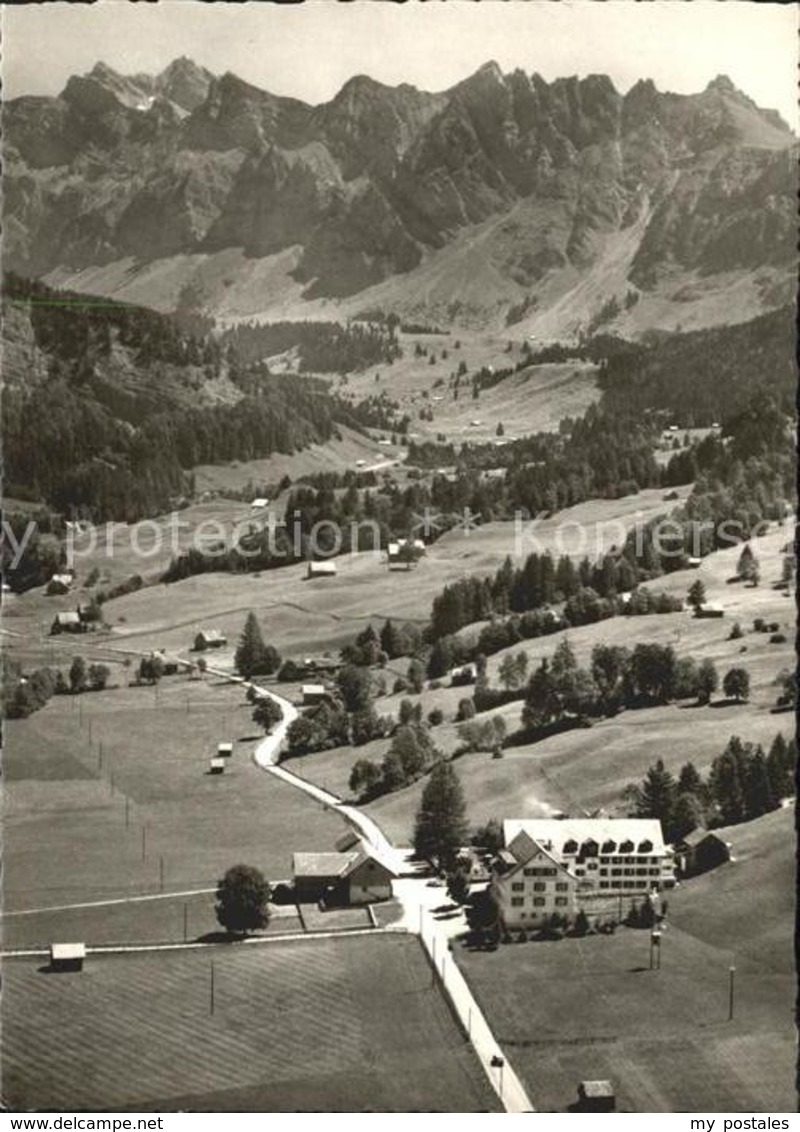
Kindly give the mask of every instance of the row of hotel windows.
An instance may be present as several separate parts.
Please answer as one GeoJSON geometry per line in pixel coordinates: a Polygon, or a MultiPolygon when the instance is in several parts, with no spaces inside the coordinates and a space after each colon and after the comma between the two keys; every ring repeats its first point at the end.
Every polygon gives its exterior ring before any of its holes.
{"type": "MultiPolygon", "coordinates": [[[[513,882],[511,886],[513,892],[523,892],[526,888],[524,882],[513,882]]],[[[568,891],[569,887],[568,882],[558,882],[555,886],[556,892],[563,892],[568,891]]],[[[534,882],[533,887],[533,891],[540,892],[546,891],[547,885],[543,882],[534,882]]]]}
{"type": "MultiPolygon", "coordinates": [[[[635,869],[629,868],[611,870],[610,875],[616,880],[621,877],[648,877],[659,878],[662,871],[658,868],[641,868],[635,869]]],[[[544,881],[533,881],[533,891],[545,891],[546,885],[544,881]]],[[[524,882],[512,882],[512,891],[524,891],[525,887],[524,882]]],[[[557,891],[565,891],[568,883],[560,882],[555,885],[557,891]]],[[[600,878],[609,876],[609,869],[599,869],[600,878]]],[[[584,876],[583,870],[576,870],[576,875],[580,877],[584,876]]],[[[542,875],[542,871],[538,870],[532,875],[542,875]]],[[[524,875],[531,875],[529,870],[524,870],[524,875]]],[[[552,869],[552,875],[557,875],[557,871],[552,869]]]]}
{"type": "MultiPolygon", "coordinates": [[[[644,877],[636,880],[616,880],[612,882],[607,880],[600,880],[599,889],[624,889],[649,888],[652,882],[650,878],[644,877]]],[[[512,892],[524,893],[525,888],[524,883],[516,882],[511,885],[512,892]]],[[[556,892],[569,892],[569,884],[563,883],[556,885],[556,892]]],[[[524,900],[523,896],[512,896],[511,905],[521,905],[524,900]]],[[[533,886],[535,892],[545,892],[545,884],[538,883],[533,886]]],[[[533,904],[544,903],[545,897],[533,896],[533,904]]],[[[567,898],[556,896],[556,905],[567,898]]]]}
{"type": "MultiPolygon", "coordinates": [[[[562,907],[568,906],[569,901],[567,897],[555,897],[555,905],[562,907]]],[[[546,906],[546,898],[542,897],[534,897],[533,902],[533,906],[542,907],[546,906]]],[[[524,901],[524,897],[512,897],[511,901],[511,905],[515,907],[519,907],[523,905],[524,901]]]]}
{"type": "MultiPolygon", "coordinates": [[[[659,857],[623,857],[615,858],[601,857],[598,862],[602,865],[612,864],[616,866],[625,865],[660,865],[663,859],[659,857]]],[[[529,866],[524,868],[523,872],[525,876],[557,876],[559,869],[552,867],[529,866]]],[[[580,867],[575,870],[580,875],[581,871],[580,867]]],[[[592,862],[590,867],[596,867],[596,863],[592,862]]],[[[602,869],[600,875],[605,875],[602,869]]]]}

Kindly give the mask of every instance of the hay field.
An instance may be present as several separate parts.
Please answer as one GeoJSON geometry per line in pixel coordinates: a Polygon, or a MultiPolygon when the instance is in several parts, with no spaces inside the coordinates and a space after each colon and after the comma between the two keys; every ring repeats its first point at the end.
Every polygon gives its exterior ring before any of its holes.
{"type": "Polygon", "coordinates": [[[497,1111],[494,1096],[439,991],[431,986],[430,971],[417,940],[404,936],[375,936],[186,952],[91,958],[81,974],[48,974],[32,961],[13,960],[4,964],[4,1096],[12,1108],[52,1110],[259,1111],[497,1111]],[[209,1015],[211,958],[215,974],[215,1013],[209,1015]]]}
{"type": "MultiPolygon", "coordinates": [[[[240,689],[209,678],[204,682],[175,677],[164,679],[157,690],[135,687],[56,698],[29,719],[7,723],[4,769],[6,776],[4,827],[4,909],[41,908],[160,891],[162,863],[165,893],[213,887],[226,868],[240,862],[256,865],[272,880],[289,877],[292,851],[330,850],[342,830],[340,819],[254,765],[250,755],[262,733],[251,721],[251,710],[240,689]],[[207,774],[209,759],[223,739],[234,741],[234,754],[222,777],[207,774]]],[[[141,915],[162,915],[154,905],[142,905],[141,915]]],[[[110,930],[99,915],[93,922],[104,932],[110,930]]]]}

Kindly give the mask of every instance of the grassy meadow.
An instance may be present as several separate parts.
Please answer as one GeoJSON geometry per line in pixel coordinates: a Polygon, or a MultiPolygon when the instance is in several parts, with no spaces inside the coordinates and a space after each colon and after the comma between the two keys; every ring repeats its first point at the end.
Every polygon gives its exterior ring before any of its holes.
{"type": "Polygon", "coordinates": [[[622,928],[615,935],[502,945],[495,953],[456,948],[455,955],[501,1044],[528,1087],[534,1104],[542,1111],[564,1111],[575,1102],[578,1081],[610,1078],[617,1092],[617,1110],[643,1112],[784,1112],[794,1110],[796,1049],[792,1004],[796,992],[792,941],[793,811],[791,807],[726,831],[734,846],[735,861],[681,884],[669,896],[667,924],[662,934],[662,969],[649,971],[649,932],[622,928]],[[729,966],[736,965],[734,1019],[729,1021],[729,966]]]}
{"type": "MultiPolygon", "coordinates": [[[[250,755],[261,734],[240,689],[213,679],[193,681],[183,676],[164,679],[157,689],[125,687],[74,697],[57,697],[27,720],[7,723],[5,753],[5,912],[160,892],[162,864],[165,893],[212,887],[228,866],[241,862],[257,865],[270,879],[289,877],[293,850],[330,850],[343,828],[337,817],[255,766],[250,755]],[[207,774],[209,760],[222,740],[234,741],[234,754],[222,777],[207,774]]],[[[166,915],[154,901],[136,907],[135,918],[166,915]]],[[[99,916],[93,922],[106,934],[114,923],[99,916]]],[[[11,940],[23,921],[9,919],[11,940]]],[[[207,917],[193,924],[197,932],[205,928],[207,917]]],[[[170,923],[180,925],[179,908],[170,923]]]]}
{"type": "Polygon", "coordinates": [[[203,1111],[496,1111],[496,1099],[439,990],[431,987],[430,970],[417,940],[405,935],[303,941],[192,952],[90,957],[82,974],[48,974],[35,959],[5,962],[3,1004],[4,1096],[13,1109],[203,1111]],[[210,1015],[210,962],[214,959],[215,1011],[210,1015]]]}

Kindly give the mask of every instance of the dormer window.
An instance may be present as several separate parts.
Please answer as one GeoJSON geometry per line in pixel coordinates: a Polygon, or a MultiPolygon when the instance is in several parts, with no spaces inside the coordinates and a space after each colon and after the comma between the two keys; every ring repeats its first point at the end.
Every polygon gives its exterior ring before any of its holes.
{"type": "Polygon", "coordinates": [[[583,843],[581,847],[581,857],[590,857],[597,856],[599,849],[598,843],[594,839],[589,839],[583,843]]]}
{"type": "Polygon", "coordinates": [[[634,843],[630,840],[626,840],[621,842],[619,846],[619,851],[624,854],[632,852],[634,848],[634,843]]]}
{"type": "Polygon", "coordinates": [[[617,844],[614,840],[610,839],[603,843],[601,852],[605,855],[615,853],[617,848],[617,844]]]}
{"type": "Polygon", "coordinates": [[[578,843],[574,839],[570,839],[564,843],[563,849],[563,853],[571,855],[577,853],[578,847],[578,843]]]}
{"type": "Polygon", "coordinates": [[[648,854],[652,852],[653,848],[653,843],[649,840],[644,840],[639,844],[638,849],[638,853],[644,853],[648,854]]]}

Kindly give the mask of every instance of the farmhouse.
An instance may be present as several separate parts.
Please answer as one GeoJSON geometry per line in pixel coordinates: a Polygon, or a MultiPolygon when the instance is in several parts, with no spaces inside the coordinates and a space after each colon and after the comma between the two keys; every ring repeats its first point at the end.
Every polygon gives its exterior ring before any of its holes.
{"type": "Polygon", "coordinates": [[[621,916],[632,903],[674,884],[672,852],[664,845],[660,822],[653,819],[549,819],[506,820],[503,824],[504,846],[494,863],[491,887],[499,906],[501,919],[507,927],[532,926],[556,912],[570,917],[582,909],[588,916],[621,916]]]}
{"type": "Polygon", "coordinates": [[[224,742],[219,742],[217,749],[217,758],[230,758],[233,754],[233,743],[229,741],[224,742]]]}
{"type": "Polygon", "coordinates": [[[227,639],[218,629],[209,629],[207,630],[201,630],[195,637],[194,647],[196,651],[223,647],[227,645],[227,639]]]}
{"type": "Polygon", "coordinates": [[[701,827],[691,832],[676,845],[676,852],[679,870],[682,876],[688,877],[695,876],[708,871],[730,860],[732,845],[716,833],[701,827]]]}
{"type": "Polygon", "coordinates": [[[293,857],[293,872],[295,895],[299,903],[319,902],[329,905],[341,905],[360,904],[391,898],[391,882],[395,874],[389,868],[362,849],[345,852],[295,853],[293,857]]]}
{"type": "Polygon", "coordinates": [[[81,971],[86,955],[86,945],[82,943],[52,943],[50,950],[50,968],[54,971],[81,971]]]}
{"type": "Polygon", "coordinates": [[[251,504],[251,508],[254,510],[260,510],[267,507],[269,503],[268,499],[264,497],[259,497],[254,499],[251,504]]]}
{"type": "Polygon", "coordinates": [[[82,633],[88,631],[88,624],[82,620],[79,612],[75,611],[62,612],[57,614],[51,627],[51,635],[59,634],[63,632],[76,633],[82,633]]]}
{"type": "Polygon", "coordinates": [[[309,561],[307,564],[307,578],[326,577],[336,576],[337,572],[337,567],[335,562],[329,561],[309,561]]]}
{"type": "Polygon", "coordinates": [[[222,757],[215,757],[210,760],[209,771],[210,775],[221,775],[225,772],[226,759],[222,757]]]}

